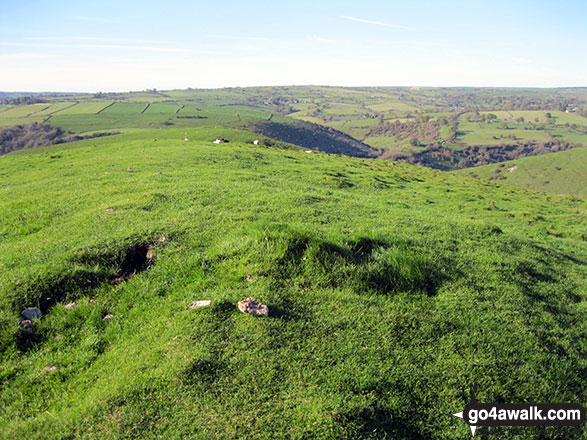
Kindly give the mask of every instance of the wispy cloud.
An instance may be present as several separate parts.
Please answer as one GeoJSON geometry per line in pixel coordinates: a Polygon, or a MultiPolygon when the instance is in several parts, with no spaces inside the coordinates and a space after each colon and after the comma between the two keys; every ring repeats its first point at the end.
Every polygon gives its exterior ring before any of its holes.
{"type": "Polygon", "coordinates": [[[271,38],[266,37],[248,36],[227,35],[219,34],[212,34],[208,37],[220,39],[235,40],[240,40],[259,41],[274,42],[279,40],[271,38]]]}
{"type": "Polygon", "coordinates": [[[72,18],[75,20],[87,21],[98,22],[96,23],[115,24],[130,24],[127,22],[120,21],[102,17],[80,16],[73,16],[72,18]]]}
{"type": "Polygon", "coordinates": [[[148,51],[151,52],[172,52],[177,53],[190,51],[190,49],[176,45],[177,43],[171,41],[131,39],[100,37],[78,36],[41,36],[37,37],[28,37],[24,39],[32,43],[23,43],[19,45],[43,47],[41,48],[73,48],[96,49],[121,50],[148,51]]]}
{"type": "Polygon", "coordinates": [[[312,42],[323,43],[333,44],[336,43],[341,43],[344,41],[325,38],[318,36],[313,35],[311,36],[306,37],[306,41],[312,42]]]}
{"type": "Polygon", "coordinates": [[[20,60],[37,59],[50,58],[53,56],[48,54],[37,53],[21,52],[22,53],[0,54],[0,61],[13,61],[20,60]]]}
{"type": "Polygon", "coordinates": [[[84,41],[107,42],[139,43],[140,44],[175,44],[172,41],[158,40],[127,39],[115,38],[98,37],[80,36],[42,36],[38,37],[31,37],[25,38],[25,40],[34,41],[84,41]]]}
{"type": "Polygon", "coordinates": [[[84,48],[104,49],[125,50],[141,51],[162,52],[188,52],[188,49],[180,48],[165,47],[151,46],[127,45],[113,44],[73,44],[69,45],[63,45],[59,47],[84,48]]]}
{"type": "Polygon", "coordinates": [[[365,19],[355,17],[351,16],[342,16],[342,18],[348,20],[362,23],[374,25],[386,27],[407,30],[416,30],[416,29],[409,27],[408,27],[401,25],[397,25],[383,22],[365,19]]]}

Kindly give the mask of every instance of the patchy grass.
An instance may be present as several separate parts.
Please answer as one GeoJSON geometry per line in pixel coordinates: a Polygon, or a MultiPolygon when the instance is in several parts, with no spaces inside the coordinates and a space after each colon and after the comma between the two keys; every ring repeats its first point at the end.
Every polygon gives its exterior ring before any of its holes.
{"type": "MultiPolygon", "coordinates": [[[[67,439],[72,438],[333,438],[470,438],[469,427],[451,415],[469,402],[469,385],[476,384],[481,402],[585,402],[586,335],[584,201],[570,197],[531,193],[515,187],[406,165],[245,144],[256,135],[214,127],[188,129],[189,142],[183,141],[184,128],[144,131],[9,154],[0,159],[0,437],[7,438],[67,439]],[[237,312],[236,301],[251,296],[270,306],[269,318],[257,318],[237,312]],[[31,337],[19,330],[19,315],[24,306],[40,306],[44,312],[31,337]],[[136,250],[152,247],[153,255],[148,264],[129,263],[136,250]],[[191,300],[212,299],[212,307],[188,310],[191,300]],[[230,144],[211,144],[216,136],[231,138],[230,144]],[[114,286],[111,279],[130,272],[135,273],[114,286]],[[73,300],[78,306],[69,310],[64,306],[73,300]]],[[[581,431],[561,427],[558,438],[580,438],[581,431]]],[[[534,438],[531,427],[522,437],[534,438]]]]}

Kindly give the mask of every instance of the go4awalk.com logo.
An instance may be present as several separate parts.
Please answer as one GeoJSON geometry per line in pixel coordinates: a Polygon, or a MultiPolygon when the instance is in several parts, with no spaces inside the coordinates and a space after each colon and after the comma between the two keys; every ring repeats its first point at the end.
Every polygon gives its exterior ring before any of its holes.
{"type": "Polygon", "coordinates": [[[585,422],[586,414],[585,408],[578,404],[569,403],[553,404],[542,404],[522,403],[518,404],[496,403],[482,403],[478,402],[472,389],[471,394],[471,402],[460,412],[452,415],[463,419],[470,427],[473,437],[478,426],[488,426],[492,427],[503,426],[578,426],[585,422]]]}

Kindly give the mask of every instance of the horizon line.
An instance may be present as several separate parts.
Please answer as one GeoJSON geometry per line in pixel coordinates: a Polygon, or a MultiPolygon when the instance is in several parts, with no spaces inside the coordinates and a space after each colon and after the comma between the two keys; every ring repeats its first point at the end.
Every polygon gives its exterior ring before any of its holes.
{"type": "Polygon", "coordinates": [[[148,89],[121,91],[63,91],[55,90],[51,91],[13,90],[0,90],[0,93],[22,93],[20,94],[32,93],[41,95],[58,94],[64,95],[73,94],[77,95],[103,93],[104,94],[142,93],[151,90],[157,90],[157,92],[184,90],[211,90],[234,89],[260,88],[315,87],[358,89],[399,88],[426,89],[519,89],[523,90],[538,89],[544,90],[555,89],[576,89],[587,88],[587,85],[582,86],[578,85],[568,86],[472,86],[432,86],[410,85],[386,85],[354,86],[345,86],[321,84],[291,84],[289,85],[235,86],[209,87],[190,87],[163,89],[154,88],[148,89]]]}

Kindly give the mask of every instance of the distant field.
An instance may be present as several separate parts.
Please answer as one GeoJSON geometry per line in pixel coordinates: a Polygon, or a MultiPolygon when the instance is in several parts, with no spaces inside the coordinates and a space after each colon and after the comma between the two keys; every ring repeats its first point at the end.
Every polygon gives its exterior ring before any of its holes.
{"type": "Polygon", "coordinates": [[[47,105],[49,106],[33,114],[33,116],[48,116],[55,113],[68,108],[75,104],[72,103],[64,102],[60,103],[58,103],[47,105]]]}
{"type": "Polygon", "coordinates": [[[37,113],[49,108],[52,104],[45,103],[41,103],[42,104],[21,105],[13,107],[3,112],[2,113],[2,118],[8,118],[12,119],[21,118],[25,118],[37,114],[37,113]]]}
{"type": "Polygon", "coordinates": [[[191,104],[187,104],[185,105],[179,107],[181,107],[178,113],[180,115],[197,115],[202,113],[204,108],[204,106],[193,105],[191,104]]]}
{"type": "Polygon", "coordinates": [[[489,111],[487,112],[482,112],[479,114],[494,114],[498,120],[514,121],[521,117],[523,117],[525,122],[543,123],[551,122],[557,125],[563,125],[567,123],[581,125],[587,125],[587,119],[577,114],[558,111],[489,111]],[[550,120],[546,117],[546,113],[551,113],[551,118],[550,120]]]}
{"type": "Polygon", "coordinates": [[[385,103],[368,105],[367,108],[378,112],[382,112],[386,113],[395,112],[393,113],[400,112],[413,112],[419,108],[409,104],[401,102],[387,102],[385,103]]]}
{"type": "Polygon", "coordinates": [[[29,116],[31,117],[11,118],[0,118],[0,127],[10,127],[15,125],[19,125],[30,124],[36,122],[41,123],[48,117],[44,116],[29,116]]]}
{"type": "Polygon", "coordinates": [[[110,102],[84,102],[82,103],[78,103],[73,106],[60,111],[59,116],[65,115],[86,114],[95,114],[106,107],[112,103],[110,102]]]}
{"type": "MultiPolygon", "coordinates": [[[[587,95],[583,89],[495,89],[403,87],[349,88],[318,86],[292,86],[158,91],[154,90],[119,94],[113,93],[47,97],[47,103],[28,105],[0,105],[0,127],[43,121],[76,133],[113,129],[136,129],[174,127],[198,127],[206,125],[224,125],[233,127],[262,120],[292,124],[296,120],[304,121],[334,129],[377,148],[386,148],[389,157],[409,149],[410,140],[424,143],[430,150],[417,149],[419,158],[410,155],[397,158],[433,167],[441,161],[454,169],[463,158],[454,152],[468,147],[508,145],[509,151],[513,148],[526,148],[528,143],[534,143],[534,148],[548,148],[555,150],[576,145],[587,145],[587,118],[582,117],[587,108],[587,95]],[[484,116],[491,113],[498,118],[491,123],[475,122],[477,111],[484,116]],[[434,158],[431,148],[446,148],[436,154],[453,157],[434,158]],[[560,108],[576,109],[576,113],[559,112],[560,108]],[[507,110],[513,107],[527,110],[507,110]]],[[[459,167],[496,161],[496,153],[484,152],[493,156],[486,161],[464,162],[459,167]]],[[[517,157],[513,152],[506,158],[517,157]]],[[[507,160],[502,155],[497,160],[507,160]]]]}
{"type": "Polygon", "coordinates": [[[553,138],[559,138],[564,139],[570,142],[580,144],[587,145],[587,134],[582,134],[569,131],[564,129],[557,128],[550,131],[553,138]]]}
{"type": "Polygon", "coordinates": [[[587,148],[583,147],[571,150],[553,153],[540,156],[527,157],[498,164],[494,164],[458,171],[462,174],[475,175],[483,179],[503,180],[509,183],[526,188],[553,193],[570,194],[581,197],[587,197],[587,148]]]}
{"type": "Polygon", "coordinates": [[[408,144],[406,140],[406,142],[399,142],[392,137],[378,136],[372,136],[365,138],[363,142],[375,148],[386,149],[384,150],[395,149],[404,150],[408,144]]]}
{"type": "Polygon", "coordinates": [[[177,104],[173,103],[156,103],[150,105],[145,111],[144,113],[147,114],[157,113],[162,114],[169,114],[167,115],[175,114],[181,106],[177,104]]]}
{"type": "MultiPolygon", "coordinates": [[[[465,143],[469,145],[497,145],[507,143],[512,143],[517,140],[530,141],[548,141],[550,137],[547,131],[529,130],[525,130],[520,128],[508,128],[507,130],[500,127],[495,123],[490,124],[473,122],[465,123],[461,122],[459,126],[457,141],[465,143]],[[508,137],[512,135],[515,136],[515,140],[508,137]]],[[[515,125],[510,126],[515,127],[515,125]]]]}
{"type": "Polygon", "coordinates": [[[119,114],[123,115],[132,114],[139,114],[147,107],[147,103],[133,103],[119,102],[115,102],[114,104],[106,108],[102,112],[102,114],[119,114]]]}

